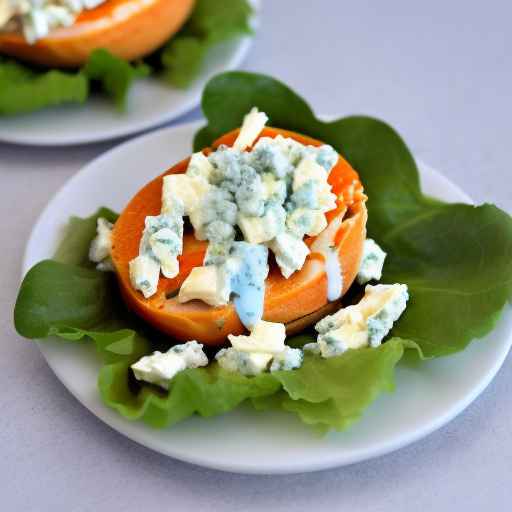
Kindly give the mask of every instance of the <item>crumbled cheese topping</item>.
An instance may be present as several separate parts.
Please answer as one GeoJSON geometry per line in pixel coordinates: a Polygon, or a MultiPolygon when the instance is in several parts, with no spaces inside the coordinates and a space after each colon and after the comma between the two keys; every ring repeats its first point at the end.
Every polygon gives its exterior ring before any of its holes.
{"type": "Polygon", "coordinates": [[[113,226],[114,225],[104,218],[100,217],[97,220],[97,234],[90,244],[89,253],[89,260],[97,264],[96,269],[104,271],[112,271],[113,267],[111,257],[112,240],[111,239],[113,226]]]}
{"type": "Polygon", "coordinates": [[[203,350],[203,345],[194,340],[183,344],[176,345],[164,353],[156,351],[151,355],[143,357],[131,366],[137,380],[157,385],[165,389],[169,389],[170,382],[176,374],[187,369],[202,367],[208,365],[208,359],[203,350]]]}
{"type": "Polygon", "coordinates": [[[349,349],[355,349],[369,346],[376,347],[380,345],[393,326],[394,322],[398,320],[404,311],[409,297],[407,285],[403,284],[396,284],[388,285],[380,284],[375,286],[367,285],[365,289],[365,295],[358,304],[341,309],[333,315],[327,316],[316,324],[315,328],[319,334],[317,343],[309,344],[303,348],[318,353],[325,357],[331,357],[341,354],[349,349]]]}
{"type": "MultiPolygon", "coordinates": [[[[183,216],[188,216],[197,240],[208,240],[209,247],[203,266],[193,270],[184,282],[178,297],[178,301],[200,300],[212,306],[220,306],[228,303],[233,294],[238,315],[245,326],[250,329],[262,319],[265,282],[268,272],[268,248],[274,253],[282,274],[286,279],[302,268],[310,251],[302,238],[317,235],[327,227],[325,213],[335,208],[337,199],[328,182],[329,172],[338,160],[338,155],[331,146],[306,146],[292,139],[279,136],[258,138],[268,118],[254,107],[245,117],[242,127],[233,147],[221,146],[207,156],[200,152],[192,155],[186,173],[168,175],[163,178],[161,215],[152,222],[160,231],[156,232],[147,222],[143,237],[150,243],[141,242],[139,257],[146,256],[156,261],[165,276],[173,277],[180,271],[177,258],[182,252],[183,216]]],[[[132,284],[148,297],[157,292],[154,281],[155,266],[143,261],[131,264],[132,284]]]]}
{"type": "Polygon", "coordinates": [[[285,345],[286,334],[284,324],[263,321],[259,321],[248,336],[244,335],[231,335],[227,336],[233,346],[219,351],[216,356],[217,363],[224,369],[231,372],[238,372],[244,375],[253,376],[268,370],[273,371],[286,371],[298,368],[302,365],[303,355],[302,350],[289,347],[285,345]]]}

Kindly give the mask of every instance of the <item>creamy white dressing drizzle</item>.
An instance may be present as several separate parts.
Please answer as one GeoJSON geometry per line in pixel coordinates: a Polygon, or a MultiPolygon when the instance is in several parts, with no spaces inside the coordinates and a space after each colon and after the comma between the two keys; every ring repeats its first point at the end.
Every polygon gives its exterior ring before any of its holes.
{"type": "Polygon", "coordinates": [[[337,250],[329,249],[326,254],[325,269],[327,277],[327,297],[330,302],[337,300],[341,297],[343,287],[343,279],[342,270],[337,250]]]}

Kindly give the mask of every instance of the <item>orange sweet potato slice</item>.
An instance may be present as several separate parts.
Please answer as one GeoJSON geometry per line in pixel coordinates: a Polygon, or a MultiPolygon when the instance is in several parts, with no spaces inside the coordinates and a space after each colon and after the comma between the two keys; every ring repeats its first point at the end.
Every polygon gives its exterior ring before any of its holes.
{"type": "Polygon", "coordinates": [[[0,33],[0,53],[12,56],[31,63],[49,67],[78,67],[85,63],[93,50],[100,48],[106,49],[116,56],[126,60],[137,59],[152,52],[163,44],[181,27],[188,17],[194,5],[194,0],[108,0],[96,8],[83,11],[71,27],[62,27],[53,31],[46,37],[31,45],[20,35],[15,33],[0,33]]]}
{"type": "MultiPolygon", "coordinates": [[[[144,186],[129,203],[117,221],[113,231],[112,256],[122,295],[128,307],[157,329],[179,340],[195,339],[208,345],[223,344],[228,334],[240,334],[245,332],[233,305],[213,307],[196,300],[184,304],[178,303],[177,294],[181,285],[193,267],[201,265],[208,243],[195,240],[192,232],[185,232],[183,254],[180,258],[180,274],[171,280],[160,276],[157,293],[148,299],[132,287],[129,277],[129,262],[138,255],[139,245],[146,215],[159,215],[161,208],[161,195],[163,175],[186,172],[188,164],[187,158],[144,186]]],[[[367,212],[365,204],[366,198],[357,174],[341,156],[329,175],[329,182],[338,197],[338,208],[327,214],[329,225],[319,236],[306,240],[312,251],[301,270],[286,280],[270,257],[270,271],[266,283],[264,311],[264,320],[286,323],[292,333],[319,319],[319,311],[331,312],[332,307],[327,298],[327,280],[323,247],[336,247],[343,275],[343,294],[348,290],[355,278],[359,267],[366,233],[367,212]]],[[[318,146],[323,143],[299,134],[274,128],[265,128],[259,136],[275,137],[279,134],[305,144],[318,146]]],[[[240,130],[235,130],[219,138],[213,145],[214,149],[221,144],[232,145],[240,130]]],[[[206,148],[203,153],[208,154],[212,149],[206,148]]]]}

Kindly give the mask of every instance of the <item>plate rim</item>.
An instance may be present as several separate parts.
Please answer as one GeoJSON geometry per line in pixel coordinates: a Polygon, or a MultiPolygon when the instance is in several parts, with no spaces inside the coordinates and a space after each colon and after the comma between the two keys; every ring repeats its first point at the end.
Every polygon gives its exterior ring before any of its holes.
{"type": "MultiPolygon", "coordinates": [[[[345,460],[338,454],[315,463],[292,463],[283,464],[276,468],[272,464],[255,466],[241,462],[231,463],[204,461],[200,457],[192,455],[188,456],[170,451],[163,451],[156,441],[141,440],[130,432],[123,430],[108,415],[96,410],[89,406],[85,399],[71,389],[61,375],[59,368],[48,359],[44,341],[37,340],[38,347],[49,366],[58,379],[73,396],[95,416],[119,433],[138,443],[159,453],[191,464],[227,472],[247,474],[287,474],[316,471],[349,465],[375,458],[400,449],[425,437],[448,423],[469,406],[486,388],[500,369],[512,345],[512,335],[509,334],[507,341],[495,356],[493,365],[471,390],[445,410],[444,414],[437,415],[406,435],[402,434],[398,440],[393,438],[379,443],[368,454],[366,449],[360,449],[358,453],[345,460]]],[[[159,138],[180,131],[191,133],[204,123],[205,119],[159,129],[122,143],[106,151],[84,165],[65,182],[52,197],[36,220],[28,238],[22,261],[22,279],[28,270],[31,250],[31,246],[34,242],[35,234],[42,227],[48,214],[73,182],[91,169],[125,150],[129,146],[144,146],[151,138],[159,138]]],[[[433,173],[436,179],[451,188],[463,199],[473,203],[470,197],[455,184],[437,170],[417,160],[421,172],[433,173]]],[[[129,421],[121,418],[124,423],[129,421]]],[[[471,342],[478,343],[479,339],[471,342]]]]}

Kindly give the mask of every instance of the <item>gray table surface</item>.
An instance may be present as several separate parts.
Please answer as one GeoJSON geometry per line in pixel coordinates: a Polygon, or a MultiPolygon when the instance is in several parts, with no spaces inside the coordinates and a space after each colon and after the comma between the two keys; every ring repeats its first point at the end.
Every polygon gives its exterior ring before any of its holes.
{"type": "MultiPolygon", "coordinates": [[[[35,219],[58,188],[84,164],[112,146],[113,142],[65,149],[39,149],[0,144],[0,250],[1,256],[0,327],[0,382],[2,411],[0,417],[0,509],[21,511],[74,510],[233,510],[355,510],[360,511],[435,510],[494,511],[509,510],[512,496],[512,360],[509,355],[501,371],[480,398],[451,423],[425,439],[395,453],[349,467],[312,474],[261,477],[230,474],[195,467],[161,456],[124,438],[95,418],[64,389],[33,344],[21,339],[13,330],[11,319],[24,247],[35,219]]],[[[510,167],[512,103],[511,98],[512,9],[508,0],[484,2],[431,0],[427,2],[362,0],[357,2],[280,0],[264,3],[262,26],[244,69],[267,72],[288,82],[309,99],[317,113],[366,113],[386,119],[402,133],[417,156],[439,169],[479,202],[492,201],[510,212],[512,208],[510,167]]],[[[198,118],[198,111],[185,118],[198,118]]]]}

